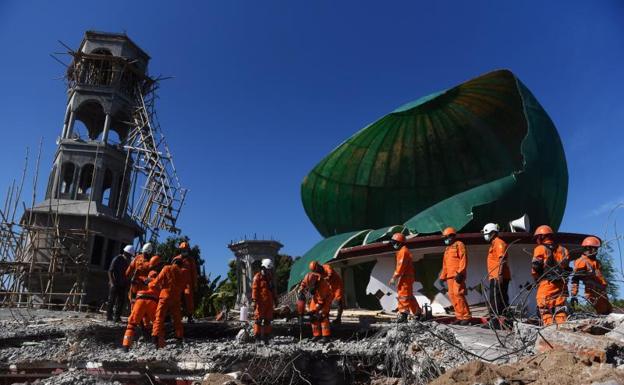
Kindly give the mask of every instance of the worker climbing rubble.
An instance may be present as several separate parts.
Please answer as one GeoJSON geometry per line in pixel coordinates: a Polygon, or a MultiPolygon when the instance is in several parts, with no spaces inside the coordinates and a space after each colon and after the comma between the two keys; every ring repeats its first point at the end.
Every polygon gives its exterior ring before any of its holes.
{"type": "Polygon", "coordinates": [[[300,284],[298,290],[300,297],[307,290],[310,297],[307,310],[311,320],[310,322],[313,336],[312,341],[325,343],[329,341],[331,334],[329,318],[330,309],[333,298],[333,294],[328,281],[320,274],[313,270],[319,262],[313,261],[309,264],[310,271],[306,275],[300,284]]]}
{"type": "Polygon", "coordinates": [[[109,292],[107,308],[107,321],[113,321],[113,309],[114,311],[114,322],[121,322],[121,315],[125,307],[126,299],[128,292],[129,284],[129,280],[125,273],[130,263],[131,258],[135,255],[135,248],[131,245],[126,245],[121,254],[117,255],[112,261],[108,270],[109,288],[109,292]]]}
{"type": "Polygon", "coordinates": [[[273,319],[274,308],[277,301],[277,292],[274,284],[273,273],[273,261],[270,259],[263,259],[261,262],[261,270],[254,275],[252,286],[252,306],[254,310],[255,321],[254,326],[254,335],[257,342],[263,342],[267,345],[271,337],[272,329],[271,323],[273,319]]]}
{"type": "Polygon", "coordinates": [[[577,296],[580,282],[584,282],[584,295],[588,302],[593,306],[597,313],[603,315],[610,314],[612,310],[612,306],[607,297],[607,281],[603,275],[601,263],[597,259],[598,250],[601,246],[601,242],[597,237],[591,236],[584,239],[582,243],[583,253],[574,263],[571,293],[572,297],[570,302],[573,308],[578,304],[577,296]]]}
{"type": "Polygon", "coordinates": [[[175,257],[171,264],[164,266],[158,275],[154,280],[148,280],[149,287],[160,291],[156,314],[152,330],[153,341],[158,349],[165,346],[165,320],[168,314],[171,316],[174,326],[176,338],[181,341],[184,335],[181,310],[181,299],[184,286],[184,279],[181,267],[183,263],[182,258],[175,257]]]}
{"type": "Polygon", "coordinates": [[[566,301],[568,293],[567,290],[567,277],[570,271],[569,264],[569,253],[567,249],[555,242],[553,229],[546,225],[542,225],[537,228],[534,234],[537,245],[534,250],[532,262],[532,269],[531,273],[537,284],[537,288],[536,299],[538,310],[544,325],[559,324],[565,322],[567,318],[567,310],[566,301]]]}
{"type": "Polygon", "coordinates": [[[144,288],[140,290],[136,293],[136,299],[130,315],[128,319],[127,329],[123,338],[122,344],[126,351],[131,347],[137,327],[141,326],[143,330],[151,335],[160,293],[158,287],[148,285],[149,281],[155,279],[162,268],[161,258],[157,255],[151,257],[149,262],[150,270],[147,278],[143,284],[144,288]]]}
{"type": "Polygon", "coordinates": [[[193,256],[190,255],[190,246],[188,242],[184,241],[178,245],[179,254],[174,259],[181,259],[181,267],[184,279],[183,288],[182,299],[186,316],[189,323],[193,323],[194,303],[194,295],[197,288],[198,273],[197,264],[193,256]]]}
{"type": "Polygon", "coordinates": [[[499,226],[493,223],[489,223],[484,226],[482,233],[485,240],[490,243],[487,256],[487,266],[489,289],[489,304],[488,308],[490,313],[489,327],[498,328],[502,326],[501,317],[506,309],[509,305],[508,289],[511,278],[511,274],[508,262],[507,250],[508,246],[506,242],[499,236],[499,226]]]}
{"type": "Polygon", "coordinates": [[[340,275],[328,264],[321,265],[317,261],[313,261],[310,265],[310,271],[319,273],[329,283],[333,296],[333,303],[336,303],[338,307],[336,319],[332,322],[335,324],[341,324],[341,319],[345,304],[344,299],[344,284],[340,275]]]}
{"type": "Polygon", "coordinates": [[[464,243],[456,239],[457,233],[455,229],[451,227],[447,227],[442,233],[446,246],[443,257],[442,268],[439,279],[443,287],[445,283],[448,288],[448,295],[454,309],[456,320],[455,322],[462,325],[469,325],[472,316],[466,298],[467,258],[467,253],[464,243]]]}
{"type": "Polygon", "coordinates": [[[391,286],[396,285],[397,289],[398,309],[399,315],[398,322],[406,322],[410,313],[418,319],[423,315],[421,309],[413,294],[413,286],[415,279],[414,275],[413,258],[409,250],[405,244],[406,240],[402,233],[395,233],[392,237],[390,243],[396,251],[396,266],[392,277],[389,282],[391,286]]]}
{"type": "Polygon", "coordinates": [[[128,267],[125,273],[130,282],[129,300],[131,304],[131,309],[134,304],[138,291],[146,289],[144,282],[150,271],[150,260],[153,254],[153,247],[152,243],[148,242],[143,245],[140,253],[135,256],[128,267]]]}

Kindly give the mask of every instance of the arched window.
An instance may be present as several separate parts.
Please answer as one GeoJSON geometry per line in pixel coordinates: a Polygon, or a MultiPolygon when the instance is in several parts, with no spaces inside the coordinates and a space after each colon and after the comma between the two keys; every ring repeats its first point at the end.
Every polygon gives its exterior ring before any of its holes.
{"type": "Polygon", "coordinates": [[[60,194],[71,194],[74,181],[75,168],[76,168],[74,164],[70,162],[63,163],[61,168],[60,187],[60,194]]]}
{"type": "Polygon", "coordinates": [[[74,125],[74,133],[79,135],[79,137],[84,139],[88,138],[94,140],[101,134],[104,128],[105,118],[105,114],[102,105],[96,100],[87,100],[78,107],[75,112],[76,121],[74,125]],[[85,126],[83,127],[79,126],[80,121],[85,126]]]}
{"type": "Polygon", "coordinates": [[[84,195],[89,195],[92,191],[92,187],[94,172],[94,168],[93,164],[87,164],[82,167],[80,178],[78,186],[78,193],[84,195]]]}
{"type": "Polygon", "coordinates": [[[111,194],[113,183],[113,174],[109,169],[105,169],[102,187],[102,201],[101,199],[102,204],[111,207],[113,206],[112,194],[111,194]]]}

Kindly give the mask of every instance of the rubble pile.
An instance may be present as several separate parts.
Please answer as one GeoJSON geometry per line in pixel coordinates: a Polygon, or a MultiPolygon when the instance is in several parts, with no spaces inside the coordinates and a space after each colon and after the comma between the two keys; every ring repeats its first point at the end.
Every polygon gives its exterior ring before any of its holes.
{"type": "Polygon", "coordinates": [[[39,385],[121,385],[121,383],[117,381],[110,381],[90,374],[85,371],[67,371],[44,379],[39,379],[29,383],[23,383],[24,385],[28,384],[39,385]]]}
{"type": "Polygon", "coordinates": [[[432,381],[429,385],[471,385],[475,384],[490,385],[546,385],[550,384],[565,385],[615,385],[624,383],[624,370],[616,369],[613,364],[604,364],[587,362],[570,352],[553,350],[553,351],[526,358],[512,364],[499,365],[491,364],[480,361],[473,361],[454,369],[432,381]]]}
{"type": "MultiPolygon", "coordinates": [[[[23,374],[37,370],[42,374],[38,383],[54,384],[73,383],[81,384],[136,383],[128,380],[137,376],[151,376],[155,378],[178,376],[200,383],[265,384],[388,384],[505,384],[544,384],[556,375],[591,381],[621,379],[624,369],[623,319],[614,316],[569,322],[566,326],[542,328],[521,323],[514,331],[494,331],[471,326],[446,325],[435,322],[401,324],[389,323],[343,325],[335,330],[338,337],[327,345],[299,338],[296,323],[275,322],[276,335],[268,345],[251,343],[246,337],[251,324],[234,322],[213,322],[203,321],[187,326],[187,338],[182,344],[171,338],[164,349],[154,349],[149,337],[140,337],[128,353],[120,347],[125,326],[102,320],[97,314],[63,312],[31,311],[28,317],[14,317],[3,308],[0,312],[0,376],[10,377],[10,373],[23,374]],[[567,368],[564,373],[555,373],[558,366],[567,368]]],[[[565,377],[561,377],[557,385],[567,385],[565,377]]]]}

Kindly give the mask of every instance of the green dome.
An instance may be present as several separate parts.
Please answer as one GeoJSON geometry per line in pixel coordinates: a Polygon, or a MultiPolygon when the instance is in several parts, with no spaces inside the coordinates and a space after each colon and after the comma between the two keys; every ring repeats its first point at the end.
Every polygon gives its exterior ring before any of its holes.
{"type": "Polygon", "coordinates": [[[411,232],[428,233],[436,232],[445,226],[452,226],[464,231],[477,231],[487,222],[495,221],[501,224],[528,213],[532,224],[548,224],[558,229],[564,212],[567,195],[568,173],[563,147],[554,125],[532,94],[510,71],[501,70],[486,74],[448,90],[436,93],[403,106],[361,130],[325,157],[304,179],[301,189],[304,210],[320,233],[326,236],[366,229],[376,229],[404,223],[411,232]]]}

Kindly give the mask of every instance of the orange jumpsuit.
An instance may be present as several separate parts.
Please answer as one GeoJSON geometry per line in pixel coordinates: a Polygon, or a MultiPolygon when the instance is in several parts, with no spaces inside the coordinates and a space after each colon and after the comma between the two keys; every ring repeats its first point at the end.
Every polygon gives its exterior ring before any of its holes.
{"type": "Polygon", "coordinates": [[[558,324],[566,321],[567,317],[567,309],[566,304],[567,294],[567,280],[564,274],[569,268],[569,254],[567,249],[560,245],[553,244],[552,241],[546,240],[543,244],[535,246],[532,262],[532,276],[537,282],[537,289],[536,300],[538,309],[544,325],[550,325],[554,322],[558,324]]]}
{"type": "Polygon", "coordinates": [[[507,243],[498,236],[492,240],[489,248],[487,258],[487,266],[489,285],[489,293],[490,311],[500,316],[508,305],[508,288],[511,277],[510,269],[507,260],[507,243]]]}
{"type": "Polygon", "coordinates": [[[314,337],[318,337],[322,336],[327,337],[331,336],[329,317],[330,308],[333,300],[333,294],[330,286],[327,280],[323,278],[320,274],[313,272],[306,273],[306,275],[300,285],[300,289],[310,288],[313,286],[312,282],[315,281],[315,289],[313,290],[312,297],[308,305],[308,311],[313,314],[312,320],[311,321],[312,333],[314,337]]]}
{"type": "Polygon", "coordinates": [[[131,306],[133,305],[134,299],[137,295],[138,291],[146,289],[144,282],[148,276],[150,269],[150,264],[149,262],[150,258],[148,258],[143,254],[138,254],[131,262],[127,269],[125,273],[131,284],[130,293],[131,306]]]}
{"type": "Polygon", "coordinates": [[[183,328],[181,310],[181,297],[184,286],[184,280],[182,270],[175,264],[164,266],[157,278],[149,283],[149,287],[160,289],[159,299],[156,311],[156,315],[152,330],[152,335],[158,337],[158,343],[159,347],[164,347],[165,325],[165,318],[169,313],[172,318],[175,330],[175,334],[177,338],[183,338],[183,328]]]}
{"type": "MultiPolygon", "coordinates": [[[[135,332],[135,328],[141,324],[149,328],[151,328],[156,316],[156,312],[159,296],[159,288],[146,286],[147,287],[137,292],[136,300],[129,317],[126,331],[122,342],[123,346],[129,348],[132,344],[135,332]]],[[[154,270],[149,272],[148,277],[153,280],[158,276],[158,272],[154,270]]]]}
{"type": "Polygon", "coordinates": [[[333,300],[340,303],[344,305],[344,286],[343,281],[339,274],[328,264],[321,265],[324,270],[325,276],[330,286],[331,290],[333,294],[333,300]]]}
{"type": "Polygon", "coordinates": [[[579,282],[583,281],[585,287],[584,292],[584,296],[594,307],[598,314],[610,314],[612,311],[612,306],[608,299],[606,289],[607,283],[601,271],[601,265],[598,260],[590,258],[584,254],[574,262],[574,274],[572,278],[572,296],[578,295],[579,282]]]}
{"type": "Polygon", "coordinates": [[[256,304],[254,315],[255,317],[254,332],[255,336],[268,336],[272,331],[271,322],[273,318],[274,305],[277,301],[277,294],[273,282],[272,274],[268,273],[263,274],[259,272],[254,275],[252,286],[252,299],[256,304]]]}
{"type": "Polygon", "coordinates": [[[183,263],[182,266],[182,270],[184,278],[184,285],[183,294],[185,310],[187,316],[191,316],[194,311],[194,293],[197,286],[198,272],[197,268],[196,263],[193,257],[189,256],[183,256],[179,255],[175,258],[181,258],[183,263]]]}
{"type": "Polygon", "coordinates": [[[396,266],[392,279],[397,280],[397,289],[398,309],[399,313],[406,313],[410,312],[415,315],[420,315],[421,311],[420,307],[413,294],[413,284],[415,280],[414,275],[413,258],[407,246],[402,246],[396,253],[396,266]]]}
{"type": "Polygon", "coordinates": [[[447,246],[444,253],[442,270],[439,279],[446,281],[448,288],[448,295],[454,309],[455,315],[458,320],[471,320],[471,313],[465,297],[466,289],[467,255],[465,245],[460,241],[456,241],[452,244],[447,246]],[[463,276],[463,280],[459,283],[454,279],[459,275],[463,276]]]}

